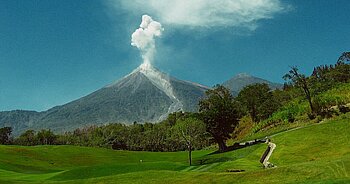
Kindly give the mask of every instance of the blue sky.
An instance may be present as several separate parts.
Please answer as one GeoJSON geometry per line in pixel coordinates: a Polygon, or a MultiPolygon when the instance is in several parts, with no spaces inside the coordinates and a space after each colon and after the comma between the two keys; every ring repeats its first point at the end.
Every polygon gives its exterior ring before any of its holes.
{"type": "Polygon", "coordinates": [[[47,1],[31,0],[5,0],[0,2],[0,111],[19,109],[42,111],[84,96],[128,74],[142,62],[139,51],[130,45],[131,34],[139,26],[142,15],[146,13],[162,24],[164,31],[162,36],[156,40],[156,53],[153,65],[165,72],[180,79],[187,80],[210,86],[224,81],[239,73],[245,72],[275,82],[283,82],[281,77],[288,71],[288,67],[296,65],[304,72],[309,74],[314,66],[334,63],[342,52],[350,50],[350,10],[350,3],[346,0],[284,0],[263,0],[261,5],[256,4],[257,0],[245,1],[237,0],[238,4],[231,5],[233,0],[223,0],[213,4],[206,0],[196,0],[190,1],[172,0],[173,5],[168,7],[163,3],[158,4],[155,0],[134,1],[122,0],[88,0],[84,1],[54,0],[47,1]],[[195,7],[190,3],[196,3],[195,7]]]}

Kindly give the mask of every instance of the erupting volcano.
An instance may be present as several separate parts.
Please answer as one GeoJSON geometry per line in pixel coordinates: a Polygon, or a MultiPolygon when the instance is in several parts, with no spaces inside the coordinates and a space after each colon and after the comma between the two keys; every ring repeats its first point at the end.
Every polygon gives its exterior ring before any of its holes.
{"type": "Polygon", "coordinates": [[[0,122],[11,122],[15,135],[26,129],[30,129],[39,130],[44,128],[52,130],[56,132],[62,132],[79,128],[89,125],[95,125],[111,123],[121,123],[130,124],[136,121],[140,123],[149,122],[157,122],[166,118],[169,113],[182,110],[185,111],[197,111],[198,107],[198,102],[208,88],[195,83],[179,80],[159,71],[150,65],[143,64],[123,78],[84,97],[61,106],[57,106],[46,111],[41,112],[23,111],[13,111],[0,113],[0,122]]]}
{"type": "Polygon", "coordinates": [[[26,129],[32,129],[37,130],[49,128],[56,132],[61,132],[83,127],[89,125],[95,125],[111,123],[121,123],[130,124],[136,121],[140,123],[147,122],[157,122],[166,118],[169,113],[180,111],[197,111],[199,99],[203,97],[208,87],[203,86],[195,83],[179,80],[159,71],[151,65],[155,52],[155,37],[161,36],[163,29],[160,23],[153,21],[150,16],[144,15],[140,27],[132,35],[131,41],[133,46],[137,47],[140,51],[143,61],[141,65],[125,77],[86,96],[61,106],[57,106],[46,111],[41,112],[27,111],[13,111],[0,113],[0,122],[11,122],[15,135],[26,129]]]}

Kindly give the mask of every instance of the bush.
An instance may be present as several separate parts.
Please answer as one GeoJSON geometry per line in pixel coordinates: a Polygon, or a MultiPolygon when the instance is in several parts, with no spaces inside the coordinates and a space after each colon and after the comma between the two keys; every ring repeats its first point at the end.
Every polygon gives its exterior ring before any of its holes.
{"type": "MultiPolygon", "coordinates": [[[[344,105],[345,103],[344,99],[340,96],[339,96],[332,94],[333,95],[327,94],[322,94],[324,95],[316,96],[313,101],[316,115],[319,115],[324,118],[328,118],[333,116],[334,115],[338,115],[338,114],[335,107],[337,106],[339,107],[344,105]]],[[[342,110],[346,111],[347,110],[343,108],[342,110]]]]}

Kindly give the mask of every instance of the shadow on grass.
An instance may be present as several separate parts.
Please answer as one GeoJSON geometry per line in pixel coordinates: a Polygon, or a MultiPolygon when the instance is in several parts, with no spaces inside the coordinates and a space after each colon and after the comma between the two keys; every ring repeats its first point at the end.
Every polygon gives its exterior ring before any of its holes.
{"type": "Polygon", "coordinates": [[[248,150],[243,150],[238,153],[229,153],[229,152],[242,149],[243,148],[247,148],[261,143],[265,143],[267,139],[254,139],[256,140],[249,141],[242,143],[235,143],[234,145],[227,147],[227,149],[223,151],[215,151],[204,156],[196,159],[193,163],[196,165],[203,165],[210,164],[218,162],[225,162],[230,161],[241,158],[247,155],[253,151],[251,150],[256,148],[249,148],[248,150]]]}
{"type": "Polygon", "coordinates": [[[268,140],[266,139],[253,139],[255,140],[245,142],[243,143],[234,143],[234,145],[230,146],[228,146],[226,150],[222,151],[218,150],[214,152],[207,154],[210,155],[219,154],[232,151],[244,148],[258,144],[263,143],[264,143],[268,140]]]}

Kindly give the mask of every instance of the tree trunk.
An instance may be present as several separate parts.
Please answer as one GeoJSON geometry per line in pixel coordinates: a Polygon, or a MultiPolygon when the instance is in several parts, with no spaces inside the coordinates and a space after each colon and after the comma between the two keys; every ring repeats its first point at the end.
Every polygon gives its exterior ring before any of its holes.
{"type": "Polygon", "coordinates": [[[215,138],[217,143],[218,143],[220,153],[221,152],[222,152],[226,151],[227,147],[223,139],[219,138],[215,138]]]}
{"type": "Polygon", "coordinates": [[[189,155],[188,154],[189,157],[189,164],[191,167],[192,163],[192,145],[188,145],[188,149],[189,153],[188,151],[189,155]]]}
{"type": "Polygon", "coordinates": [[[253,106],[252,107],[251,115],[253,122],[257,122],[256,109],[255,105],[253,106]]]}
{"type": "Polygon", "coordinates": [[[304,91],[306,95],[306,97],[309,103],[310,107],[312,113],[314,113],[314,108],[312,102],[311,95],[309,90],[307,86],[304,86],[304,91]]]}

